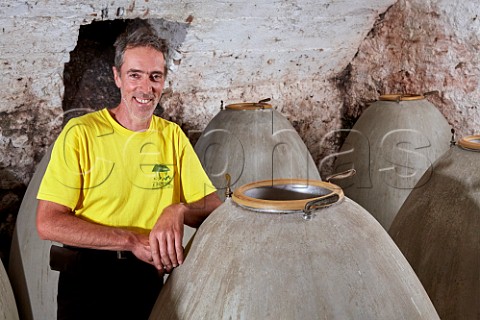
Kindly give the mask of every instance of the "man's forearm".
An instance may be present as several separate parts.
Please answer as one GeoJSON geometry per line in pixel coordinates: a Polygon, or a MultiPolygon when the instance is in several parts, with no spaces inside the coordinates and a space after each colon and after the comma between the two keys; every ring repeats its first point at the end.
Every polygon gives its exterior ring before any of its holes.
{"type": "Polygon", "coordinates": [[[194,228],[198,228],[201,224],[208,216],[209,214],[222,204],[222,203],[217,194],[213,192],[200,200],[190,204],[186,204],[186,209],[184,215],[184,223],[189,226],[194,228]]]}
{"type": "MultiPolygon", "coordinates": [[[[41,239],[54,241],[69,245],[96,249],[133,251],[139,236],[133,232],[125,229],[110,227],[101,225],[81,219],[73,215],[68,208],[62,206],[48,201],[40,200],[37,209],[37,230],[41,239]]],[[[146,234],[144,239],[149,239],[146,234]]]]}

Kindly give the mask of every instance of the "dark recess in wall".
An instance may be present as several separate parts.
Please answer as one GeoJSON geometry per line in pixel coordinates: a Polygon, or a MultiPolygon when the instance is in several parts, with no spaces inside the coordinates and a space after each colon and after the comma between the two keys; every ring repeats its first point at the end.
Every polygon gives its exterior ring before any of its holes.
{"type": "Polygon", "coordinates": [[[64,123],[74,117],[84,114],[93,110],[97,110],[107,107],[113,107],[117,105],[120,99],[120,95],[114,82],[112,69],[114,58],[114,49],[113,45],[116,38],[120,33],[124,31],[128,23],[126,20],[113,20],[111,21],[96,21],[91,24],[80,27],[79,36],[76,47],[70,54],[70,61],[65,65],[64,76],[65,93],[62,107],[65,113],[64,123]]]}
{"type": "MultiPolygon", "coordinates": [[[[65,92],[62,106],[65,113],[64,119],[64,123],[74,117],[93,111],[117,106],[120,100],[120,93],[114,82],[112,67],[114,63],[114,43],[117,37],[129,26],[148,26],[153,28],[150,21],[139,19],[125,20],[95,21],[88,25],[80,27],[78,40],[75,48],[70,54],[70,61],[65,65],[64,74],[64,78],[65,92]]],[[[155,114],[159,115],[163,112],[162,107],[157,107],[155,114]]]]}

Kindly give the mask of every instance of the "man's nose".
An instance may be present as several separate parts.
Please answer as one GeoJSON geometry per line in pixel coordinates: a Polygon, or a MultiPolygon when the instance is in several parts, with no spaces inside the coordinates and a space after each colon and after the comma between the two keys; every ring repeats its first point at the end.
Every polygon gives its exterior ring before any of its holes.
{"type": "Polygon", "coordinates": [[[140,83],[140,89],[141,89],[143,93],[152,93],[153,91],[153,86],[151,80],[148,78],[150,77],[144,77],[140,83]]]}

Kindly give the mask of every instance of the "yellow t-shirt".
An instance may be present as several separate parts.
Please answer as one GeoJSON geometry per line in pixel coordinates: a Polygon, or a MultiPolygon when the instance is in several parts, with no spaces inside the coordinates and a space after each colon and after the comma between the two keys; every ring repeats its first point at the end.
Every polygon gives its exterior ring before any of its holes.
{"type": "Polygon", "coordinates": [[[139,228],[147,231],[151,230],[164,208],[173,203],[193,203],[216,190],[204,170],[188,139],[178,125],[158,117],[154,116],[148,130],[144,132],[133,132],[123,127],[112,118],[106,108],[71,120],[67,124],[55,143],[50,160],[36,198],[61,204],[72,209],[76,215],[91,221],[111,226],[139,228]]]}

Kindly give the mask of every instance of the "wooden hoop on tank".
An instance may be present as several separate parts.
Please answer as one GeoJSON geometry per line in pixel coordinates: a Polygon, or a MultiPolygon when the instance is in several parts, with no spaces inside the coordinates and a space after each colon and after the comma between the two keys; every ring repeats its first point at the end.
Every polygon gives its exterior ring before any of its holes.
{"type": "Polygon", "coordinates": [[[386,95],[381,95],[378,100],[385,101],[413,101],[425,99],[425,95],[413,94],[384,94],[386,95]]]}
{"type": "Polygon", "coordinates": [[[458,142],[459,146],[465,149],[477,151],[480,151],[480,135],[471,135],[461,138],[458,142]]]}
{"type": "Polygon", "coordinates": [[[338,186],[328,182],[318,180],[296,179],[275,179],[271,180],[264,180],[246,184],[236,189],[233,193],[232,200],[241,206],[259,211],[278,212],[284,212],[301,211],[305,209],[306,204],[310,202],[329,198],[335,196],[339,199],[334,202],[337,203],[341,202],[344,198],[344,191],[338,186]],[[302,187],[318,187],[326,190],[325,194],[314,197],[310,197],[299,200],[269,200],[252,197],[245,194],[247,192],[252,189],[264,187],[286,186],[286,185],[302,187]]]}
{"type": "Polygon", "coordinates": [[[271,109],[272,105],[271,104],[259,102],[260,103],[240,103],[230,104],[226,106],[225,105],[225,109],[232,110],[256,110],[271,109]]]}

